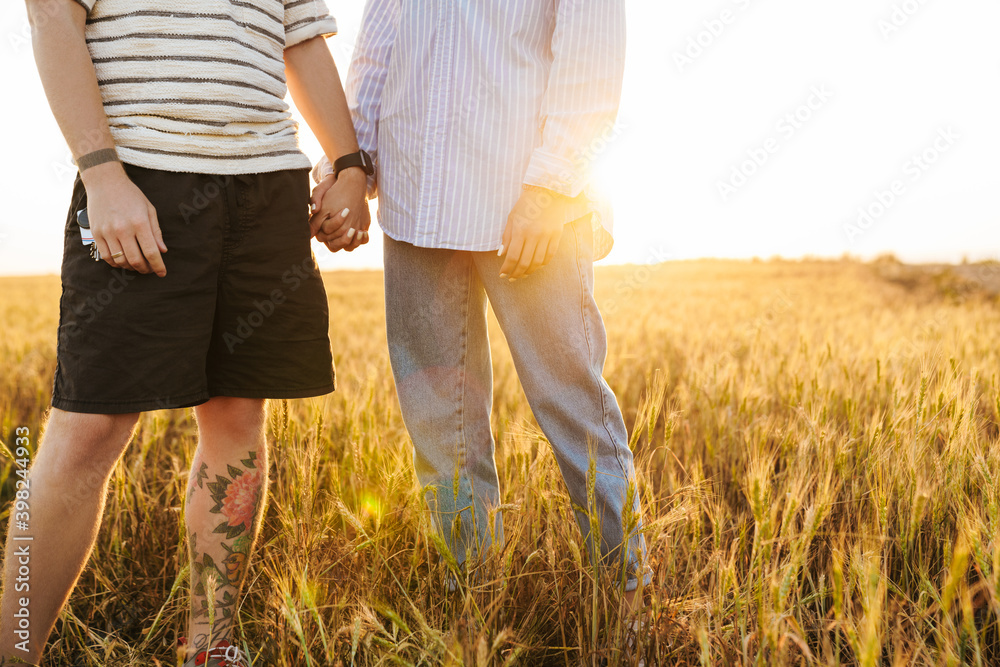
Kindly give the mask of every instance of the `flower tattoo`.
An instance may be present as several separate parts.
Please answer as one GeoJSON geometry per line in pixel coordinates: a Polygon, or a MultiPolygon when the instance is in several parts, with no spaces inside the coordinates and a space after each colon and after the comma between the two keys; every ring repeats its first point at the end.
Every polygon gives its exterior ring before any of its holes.
{"type": "Polygon", "coordinates": [[[216,474],[216,481],[207,483],[215,505],[210,512],[222,514],[227,520],[215,527],[214,533],[224,533],[227,539],[235,538],[251,530],[258,508],[262,478],[261,472],[255,468],[256,452],[251,452],[249,458],[241,461],[249,469],[245,471],[232,465],[228,466],[229,478],[216,474]]]}
{"type": "MultiPolygon", "coordinates": [[[[247,471],[230,482],[226,490],[226,494],[222,502],[222,512],[228,520],[225,530],[229,531],[234,528],[250,528],[256,514],[258,500],[260,492],[261,476],[258,471],[247,471]]],[[[222,532],[221,527],[215,532],[222,532]]]]}

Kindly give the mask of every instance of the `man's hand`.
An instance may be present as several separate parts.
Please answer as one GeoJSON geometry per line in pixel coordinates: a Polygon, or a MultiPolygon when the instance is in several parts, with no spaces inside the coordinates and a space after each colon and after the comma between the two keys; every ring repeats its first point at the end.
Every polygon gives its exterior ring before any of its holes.
{"type": "Polygon", "coordinates": [[[507,278],[511,281],[529,275],[549,263],[557,252],[565,224],[585,216],[588,211],[584,197],[571,198],[543,188],[527,186],[508,217],[499,254],[506,257],[500,270],[500,278],[507,278]]]}
{"type": "Polygon", "coordinates": [[[83,174],[87,190],[88,214],[92,232],[102,259],[112,266],[135,271],[145,274],[154,273],[161,277],[166,276],[166,270],[161,254],[167,251],[159,226],[155,209],[138,187],[129,179],[119,163],[115,162],[92,167],[83,174]]]}
{"type": "MultiPolygon", "coordinates": [[[[32,45],[40,76],[53,113],[74,156],[78,158],[97,150],[114,148],[92,60],[85,38],[87,12],[82,3],[29,0],[27,7],[32,30],[32,45]]],[[[143,194],[129,179],[119,162],[101,164],[82,170],[81,177],[88,193],[88,216],[101,258],[113,266],[163,276],[167,273],[160,254],[167,250],[160,233],[155,210],[143,194]]]]}
{"type": "Polygon", "coordinates": [[[313,212],[310,218],[310,226],[313,235],[334,253],[342,249],[352,251],[369,240],[370,214],[366,197],[367,189],[367,177],[360,168],[352,167],[342,171],[336,179],[331,175],[324,179],[314,190],[312,196],[312,206],[313,212]]]}

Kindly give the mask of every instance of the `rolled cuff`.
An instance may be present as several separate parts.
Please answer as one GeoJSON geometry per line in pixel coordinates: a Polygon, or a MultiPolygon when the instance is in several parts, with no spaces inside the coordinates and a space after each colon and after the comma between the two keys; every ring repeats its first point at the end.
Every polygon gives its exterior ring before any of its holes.
{"type": "Polygon", "coordinates": [[[585,177],[571,160],[536,148],[531,157],[523,182],[524,184],[545,188],[569,197],[574,198],[581,194],[587,185],[585,177]]]}
{"type": "MultiPolygon", "coordinates": [[[[639,577],[631,576],[626,581],[624,591],[627,592],[632,592],[639,588],[639,584],[640,580],[639,577]]],[[[652,577],[653,573],[652,570],[647,568],[643,574],[641,579],[643,588],[649,587],[652,582],[652,577]]]]}
{"type": "MultiPolygon", "coordinates": [[[[311,17],[295,21],[285,26],[285,49],[318,36],[327,37],[337,34],[338,28],[336,21],[331,15],[311,17]]],[[[80,2],[84,0],[76,0],[80,2]]]]}
{"type": "Polygon", "coordinates": [[[316,165],[312,168],[312,177],[315,183],[319,184],[326,177],[333,174],[333,167],[328,158],[324,155],[316,165]]]}

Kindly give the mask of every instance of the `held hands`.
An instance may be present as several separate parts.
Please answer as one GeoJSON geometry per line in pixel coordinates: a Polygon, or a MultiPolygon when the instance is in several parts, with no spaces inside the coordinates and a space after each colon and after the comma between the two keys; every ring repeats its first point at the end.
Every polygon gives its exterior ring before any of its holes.
{"type": "Polygon", "coordinates": [[[143,274],[154,273],[161,278],[167,274],[161,254],[168,251],[162,237],[155,209],[138,187],[130,180],[118,162],[88,168],[85,180],[88,198],[88,215],[93,235],[102,260],[114,267],[135,271],[143,274]]]}
{"type": "Polygon", "coordinates": [[[342,249],[352,251],[369,240],[370,214],[366,196],[367,190],[367,177],[360,168],[349,168],[342,171],[336,179],[332,174],[322,180],[313,191],[311,200],[313,213],[310,218],[310,224],[312,235],[325,244],[332,253],[342,249]]]}
{"type": "Polygon", "coordinates": [[[507,278],[512,282],[517,279],[529,275],[549,263],[557,252],[565,224],[585,216],[589,210],[584,196],[573,198],[539,187],[527,186],[509,215],[498,256],[506,255],[500,271],[500,278],[507,278]]]}

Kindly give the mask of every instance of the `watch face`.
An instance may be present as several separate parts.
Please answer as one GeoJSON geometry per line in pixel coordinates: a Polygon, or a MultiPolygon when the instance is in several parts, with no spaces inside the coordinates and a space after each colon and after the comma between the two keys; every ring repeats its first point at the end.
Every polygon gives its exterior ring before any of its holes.
{"type": "Polygon", "coordinates": [[[375,170],[374,162],[370,155],[366,151],[362,150],[360,152],[362,159],[363,164],[363,168],[367,175],[373,175],[375,170]]]}

